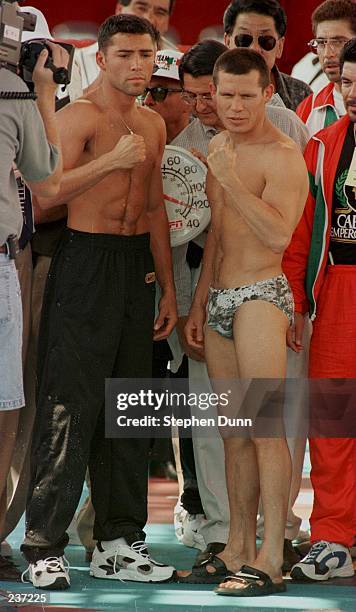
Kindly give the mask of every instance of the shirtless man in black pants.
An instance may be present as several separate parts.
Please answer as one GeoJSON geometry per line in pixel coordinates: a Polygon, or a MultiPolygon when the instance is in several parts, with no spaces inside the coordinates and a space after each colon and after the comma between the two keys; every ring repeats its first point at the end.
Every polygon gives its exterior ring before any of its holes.
{"type": "Polygon", "coordinates": [[[27,509],[26,537],[22,549],[29,562],[29,580],[38,588],[62,589],[69,587],[69,576],[63,560],[64,548],[69,540],[66,531],[79,502],[86,469],[89,464],[95,513],[94,538],[97,542],[90,569],[91,575],[98,578],[155,582],[170,580],[175,568],[154,562],[147,553],[143,529],[147,519],[147,464],[150,439],[106,439],[104,429],[104,378],[147,378],[151,376],[152,340],[166,338],[176,323],[176,307],[171,265],[168,224],[164,205],[160,165],[166,138],[164,123],[158,114],[137,105],[135,101],[149,83],[155,59],[157,33],[149,22],[134,16],[123,15],[108,18],[100,28],[97,61],[103,76],[100,86],[84,99],[80,99],[58,113],[65,170],[58,197],[39,201],[45,209],[66,202],[68,206],[68,227],[51,265],[45,295],[39,343],[38,386],[38,411],[33,444],[32,477],[27,509]],[[154,323],[155,271],[162,290],[158,317],[154,323]]]}

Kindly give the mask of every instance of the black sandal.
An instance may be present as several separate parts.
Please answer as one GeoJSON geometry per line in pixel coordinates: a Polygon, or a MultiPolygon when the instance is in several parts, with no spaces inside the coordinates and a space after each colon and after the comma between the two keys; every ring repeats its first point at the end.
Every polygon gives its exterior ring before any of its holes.
{"type": "Polygon", "coordinates": [[[230,572],[223,561],[215,555],[211,554],[208,559],[207,559],[197,566],[193,566],[191,574],[185,577],[178,576],[178,583],[199,584],[219,584],[230,572]],[[207,567],[208,565],[212,566],[216,570],[213,572],[208,571],[207,567]]]}
{"type": "Polygon", "coordinates": [[[241,588],[231,588],[221,586],[215,589],[215,593],[221,595],[239,597],[249,597],[262,596],[286,592],[286,587],[284,582],[275,583],[271,580],[270,576],[260,570],[251,567],[247,565],[243,565],[238,573],[228,576],[227,576],[223,582],[227,582],[233,580],[243,585],[241,588]]]}

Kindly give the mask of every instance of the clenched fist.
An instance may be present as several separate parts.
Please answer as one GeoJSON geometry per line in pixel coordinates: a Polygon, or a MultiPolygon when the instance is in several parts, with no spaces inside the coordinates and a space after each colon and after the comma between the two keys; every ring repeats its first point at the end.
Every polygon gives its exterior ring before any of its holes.
{"type": "Polygon", "coordinates": [[[112,163],[115,169],[131,169],[146,159],[146,147],[143,136],[135,134],[122,136],[116,145],[109,154],[112,163]]]}
{"type": "Polygon", "coordinates": [[[209,154],[207,160],[209,168],[212,173],[218,181],[223,185],[226,179],[231,178],[231,175],[236,173],[236,153],[232,147],[227,144],[223,145],[223,146],[216,148],[213,152],[209,154]]]}

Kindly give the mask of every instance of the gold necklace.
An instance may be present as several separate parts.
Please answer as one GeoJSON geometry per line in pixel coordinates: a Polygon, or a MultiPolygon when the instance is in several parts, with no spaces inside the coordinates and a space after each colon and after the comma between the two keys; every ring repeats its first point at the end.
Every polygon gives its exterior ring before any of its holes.
{"type": "MultiPolygon", "coordinates": [[[[118,116],[119,119],[131,135],[135,134],[134,133],[134,132],[124,120],[121,116],[118,116]]],[[[117,113],[116,109],[115,109],[109,104],[105,101],[107,109],[112,111],[115,113],[117,113]]],[[[111,124],[110,128],[111,127],[115,127],[115,124],[111,124]]]]}
{"type": "Polygon", "coordinates": [[[134,133],[134,132],[128,125],[121,116],[120,118],[119,116],[119,118],[122,123],[126,128],[130,134],[131,135],[135,134],[134,133]]]}

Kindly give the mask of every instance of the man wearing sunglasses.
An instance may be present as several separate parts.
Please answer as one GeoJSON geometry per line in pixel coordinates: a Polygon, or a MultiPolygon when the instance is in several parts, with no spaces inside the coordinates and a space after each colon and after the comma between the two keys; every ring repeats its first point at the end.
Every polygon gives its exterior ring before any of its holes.
{"type": "Polygon", "coordinates": [[[300,102],[312,92],[311,88],[305,83],[279,71],[275,63],[282,55],[284,45],[287,19],[284,11],[277,0],[233,0],[226,10],[224,16],[224,42],[229,48],[240,47],[247,47],[255,50],[262,55],[266,62],[271,74],[271,80],[274,86],[275,92],[279,94],[287,108],[295,110],[300,102]]]}
{"type": "Polygon", "coordinates": [[[144,104],[160,114],[165,122],[167,133],[167,144],[169,144],[182,130],[188,126],[190,117],[190,109],[181,98],[182,88],[179,79],[178,67],[183,54],[181,52],[169,49],[157,51],[153,75],[149,84],[144,93],[144,104]]]}
{"type": "Polygon", "coordinates": [[[312,94],[302,101],[296,111],[298,115],[306,124],[312,135],[324,128],[329,126],[346,113],[341,92],[340,54],[346,42],[356,35],[356,4],[350,0],[326,0],[312,13],[312,26],[315,37],[309,43],[309,47],[319,58],[322,70],[330,82],[316,94],[312,94]]]}

